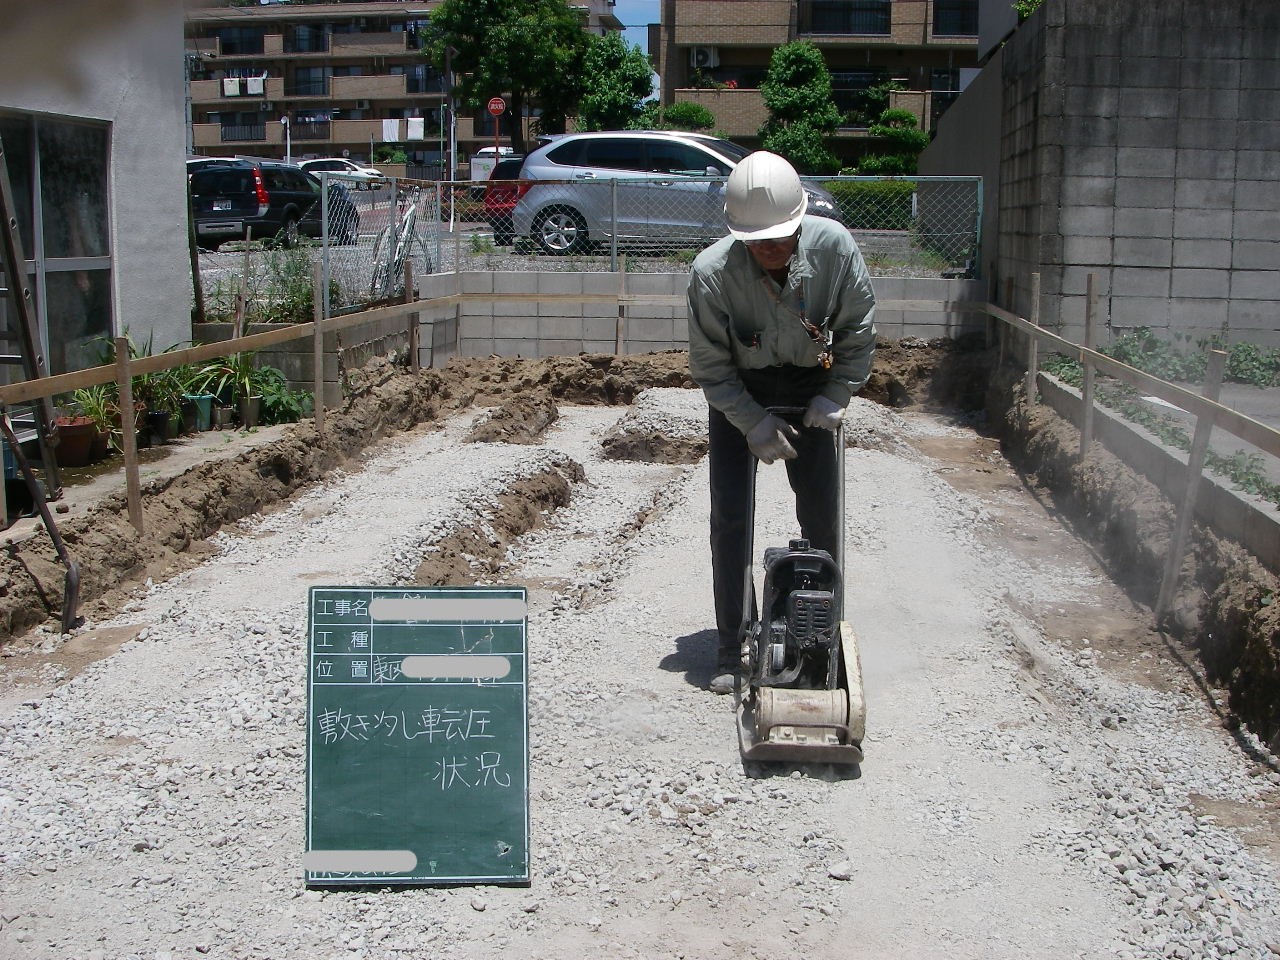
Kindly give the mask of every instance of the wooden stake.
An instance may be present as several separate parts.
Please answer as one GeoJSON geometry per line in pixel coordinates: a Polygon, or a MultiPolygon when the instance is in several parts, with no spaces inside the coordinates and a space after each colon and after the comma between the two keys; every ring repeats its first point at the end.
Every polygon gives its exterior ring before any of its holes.
{"type": "Polygon", "coordinates": [[[322,431],[324,426],[324,367],[323,334],[324,307],[323,298],[323,272],[322,265],[318,263],[313,266],[313,409],[314,421],[317,431],[322,431]]]}
{"type": "MultiPolygon", "coordinates": [[[[1024,383],[1024,391],[1028,406],[1035,404],[1038,396],[1037,378],[1038,368],[1038,340],[1029,334],[1027,350],[1027,370],[1024,383]]],[[[1030,322],[1035,326],[1039,327],[1040,303],[1040,273],[1032,273],[1031,310],[1030,322]]]]}
{"type": "MultiPolygon", "coordinates": [[[[1161,622],[1171,605],[1194,516],[1196,497],[1213,426],[1212,417],[1198,417],[1189,454],[1183,496],[1178,515],[1175,533],[1169,551],[1155,610],[1156,622],[1161,622]]],[[[1211,350],[1202,395],[1207,399],[1217,402],[1228,353],[1221,350],[1211,350]]]]}
{"type": "Polygon", "coordinates": [[[141,508],[136,439],[136,416],[132,394],[129,341],[127,337],[116,337],[115,344],[118,394],[122,435],[122,449],[124,464],[128,510],[131,523],[139,533],[144,532],[144,522],[141,508]]]}
{"type": "MultiPolygon", "coordinates": [[[[1080,448],[1081,461],[1087,456],[1093,437],[1094,405],[1094,381],[1095,371],[1092,361],[1085,354],[1082,358],[1083,372],[1082,397],[1082,422],[1080,448]]],[[[1092,351],[1096,345],[1095,320],[1095,274],[1091,272],[1087,276],[1087,283],[1085,311],[1085,348],[1092,351]]]]}
{"type": "MultiPolygon", "coordinates": [[[[419,314],[413,313],[408,316],[408,338],[409,368],[412,374],[420,373],[419,348],[419,314]]],[[[413,303],[416,298],[416,291],[414,286],[413,265],[411,258],[406,258],[404,266],[404,303],[413,303]]]]}

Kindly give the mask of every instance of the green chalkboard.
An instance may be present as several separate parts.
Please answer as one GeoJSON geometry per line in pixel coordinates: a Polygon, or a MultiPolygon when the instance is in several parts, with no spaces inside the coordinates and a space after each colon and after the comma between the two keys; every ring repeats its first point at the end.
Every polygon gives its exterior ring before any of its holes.
{"type": "Polygon", "coordinates": [[[526,616],[526,590],[506,587],[412,588],[314,587],[309,592],[308,655],[307,823],[304,871],[307,885],[495,883],[529,883],[526,616]]]}

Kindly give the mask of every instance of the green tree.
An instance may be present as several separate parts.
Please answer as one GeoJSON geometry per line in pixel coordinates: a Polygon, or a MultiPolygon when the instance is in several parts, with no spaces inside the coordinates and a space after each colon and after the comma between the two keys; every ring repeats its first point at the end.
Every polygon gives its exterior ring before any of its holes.
{"type": "Polygon", "coordinates": [[[637,118],[629,125],[631,129],[702,131],[714,129],[716,122],[714,114],[703,105],[682,100],[665,107],[655,102],[646,103],[637,118]]]}
{"type": "Polygon", "coordinates": [[[762,97],[770,116],[759,131],[764,148],[785,157],[803,174],[831,173],[839,169],[839,161],[826,145],[826,138],[835,132],[841,120],[841,113],[833,101],[830,73],[818,48],[810,41],[798,41],[775,48],[766,77],[761,86],[762,97]]]}
{"type": "Polygon", "coordinates": [[[884,143],[884,149],[863,158],[859,163],[858,172],[864,175],[910,175],[917,171],[918,154],[929,144],[929,135],[918,127],[917,118],[909,111],[895,108],[885,110],[868,129],[869,135],[884,143]]]}
{"type": "MultiPolygon", "coordinates": [[[[583,63],[589,36],[582,30],[579,18],[565,0],[446,0],[432,12],[423,52],[439,69],[449,65],[457,76],[455,92],[462,102],[476,110],[491,97],[506,95],[511,116],[518,119],[535,100],[542,109],[541,127],[549,132],[563,131],[567,116],[575,109],[583,89],[583,63]]],[[[512,146],[519,152],[525,152],[524,134],[518,122],[512,124],[512,146]]]]}
{"type": "Polygon", "coordinates": [[[626,128],[639,116],[642,102],[652,93],[652,70],[647,58],[638,46],[627,43],[619,32],[591,38],[584,60],[584,74],[592,79],[578,105],[578,126],[584,130],[614,130],[626,128]]]}

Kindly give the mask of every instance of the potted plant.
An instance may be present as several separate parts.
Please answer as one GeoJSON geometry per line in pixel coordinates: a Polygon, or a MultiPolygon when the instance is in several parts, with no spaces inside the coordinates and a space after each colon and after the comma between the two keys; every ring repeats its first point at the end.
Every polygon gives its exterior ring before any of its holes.
{"type": "Polygon", "coordinates": [[[110,428],[111,405],[105,387],[84,387],[73,393],[70,402],[59,408],[59,413],[54,418],[54,424],[58,430],[58,462],[65,467],[82,467],[90,465],[95,459],[96,447],[100,436],[106,436],[110,428]]]}
{"type": "Polygon", "coordinates": [[[256,427],[258,423],[265,371],[257,368],[254,362],[255,353],[249,352],[240,352],[216,359],[201,369],[202,389],[213,396],[218,404],[237,406],[242,428],[256,427]]]}
{"type": "MultiPolygon", "coordinates": [[[[94,431],[90,444],[90,463],[102,459],[107,455],[109,442],[116,414],[117,404],[113,385],[100,384],[78,389],[72,393],[73,402],[80,414],[93,422],[94,431]]],[[[65,455],[60,455],[59,459],[65,464],[65,455]]]]}

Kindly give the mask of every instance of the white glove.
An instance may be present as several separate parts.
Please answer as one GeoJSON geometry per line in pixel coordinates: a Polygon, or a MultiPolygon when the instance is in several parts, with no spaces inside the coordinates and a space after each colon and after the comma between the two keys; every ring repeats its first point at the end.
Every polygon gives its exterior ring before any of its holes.
{"type": "Polygon", "coordinates": [[[792,426],[773,414],[768,414],[746,434],[746,440],[752,454],[763,463],[770,464],[779,459],[793,459],[798,455],[788,439],[798,439],[798,431],[792,426]]]}
{"type": "Polygon", "coordinates": [[[815,395],[810,402],[803,419],[804,426],[811,428],[820,428],[832,431],[836,430],[842,420],[844,408],[835,402],[822,395],[815,395]]]}

